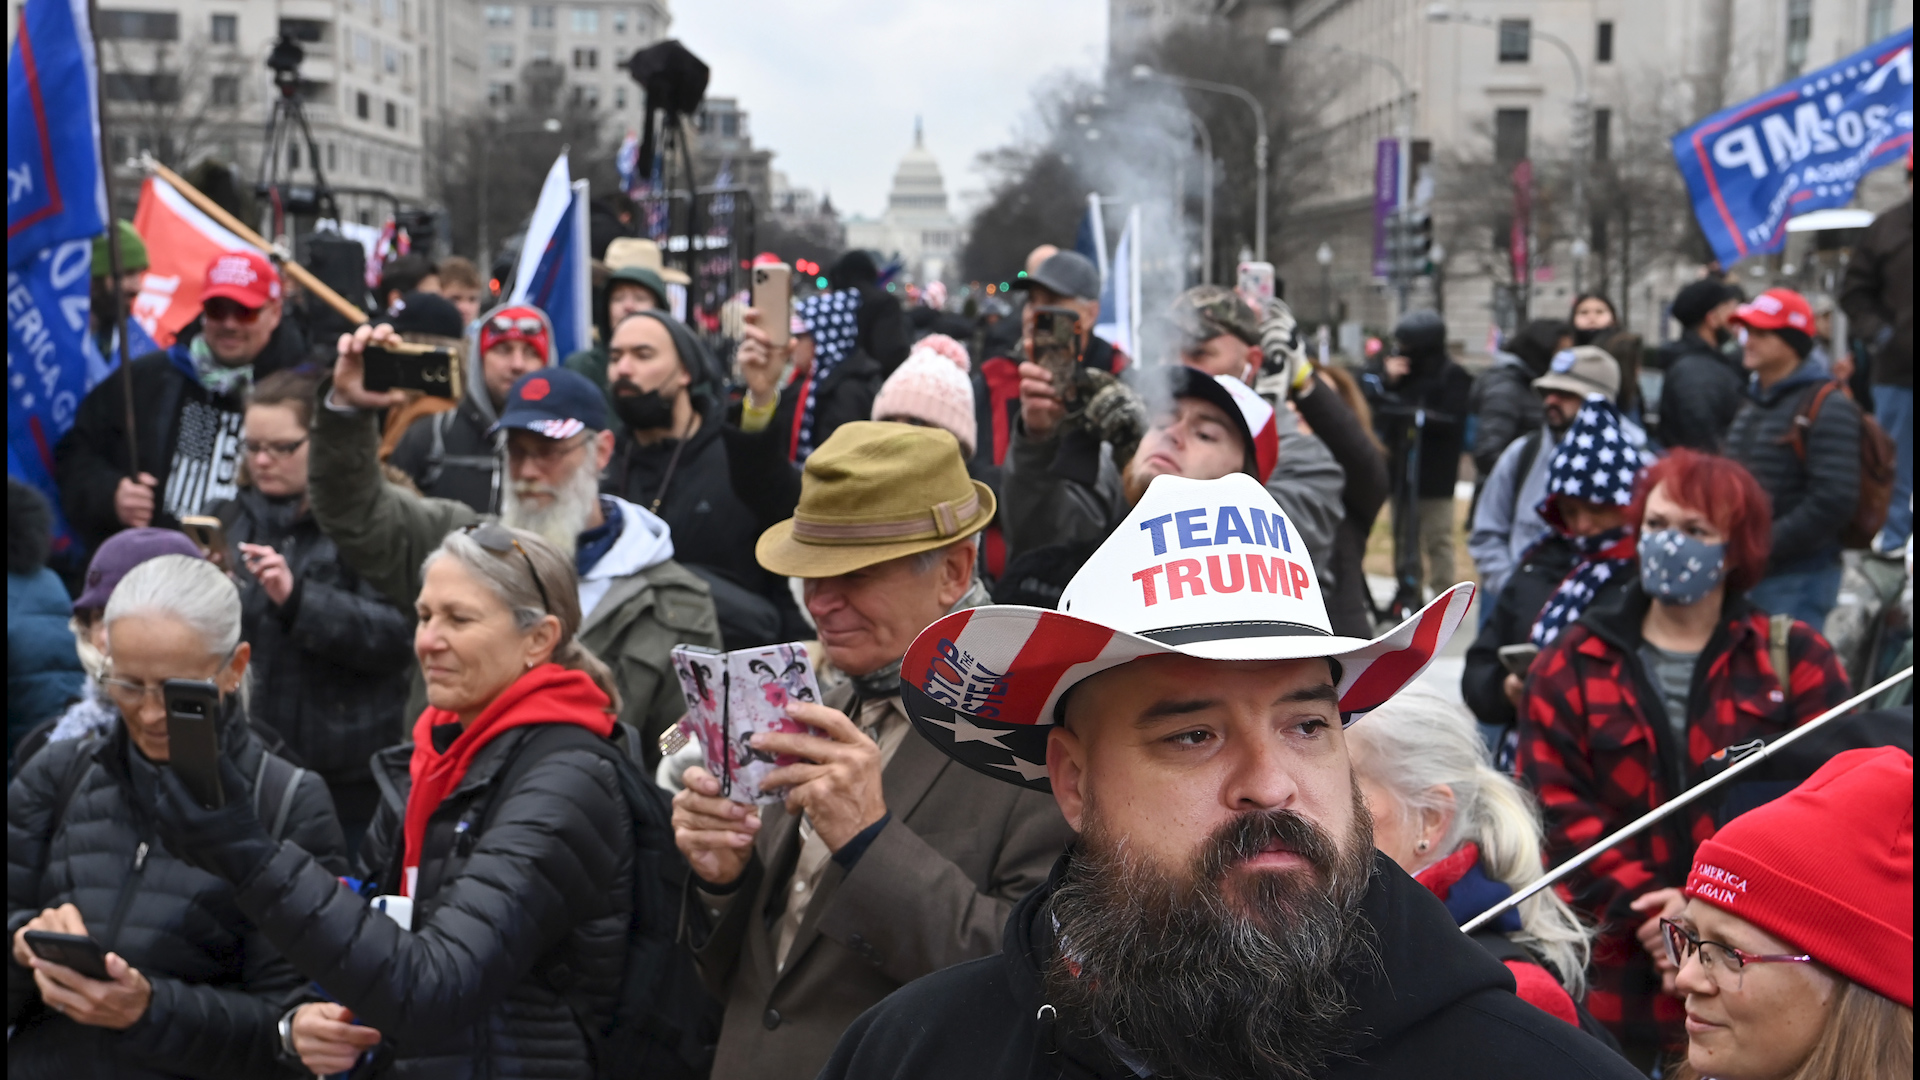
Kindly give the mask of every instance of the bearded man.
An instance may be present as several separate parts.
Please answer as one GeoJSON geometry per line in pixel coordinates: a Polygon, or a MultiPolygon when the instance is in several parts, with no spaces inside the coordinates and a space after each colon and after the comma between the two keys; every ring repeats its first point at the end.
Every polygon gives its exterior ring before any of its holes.
{"type": "MultiPolygon", "coordinates": [[[[620,719],[638,730],[652,765],[658,761],[657,735],[685,711],[668,652],[678,643],[720,647],[718,623],[707,584],[674,560],[674,545],[667,524],[643,507],[598,492],[599,478],[615,451],[605,394],[588,379],[568,369],[543,367],[517,378],[503,396],[496,431],[506,435],[501,521],[539,534],[559,548],[575,550],[582,614],[579,640],[611,667],[621,694],[620,719]]],[[[332,379],[322,387],[310,444],[309,489],[314,516],[350,566],[402,608],[411,608],[419,591],[421,563],[447,533],[485,520],[462,501],[426,497],[382,479],[374,410],[392,405],[399,395],[365,390],[363,358],[366,346],[399,340],[392,327],[378,325],[342,337],[332,379]]]]}
{"type": "Polygon", "coordinates": [[[1008,782],[1051,792],[1078,838],[1043,885],[1013,909],[1000,955],[955,966],[903,987],[848,1029],[822,1078],[1180,1077],[1184,1080],[1338,1077],[1637,1077],[1637,1072],[1598,1042],[1515,997],[1509,971],[1459,930],[1443,903],[1372,848],[1372,824],[1355,781],[1343,728],[1417,678],[1466,615],[1473,587],[1458,584],[1392,632],[1372,641],[1332,635],[1311,561],[1286,517],[1253,476],[1234,474],[1207,482],[1163,474],[1065,590],[1058,612],[1004,605],[954,613],[930,625],[909,649],[902,667],[903,702],[920,733],[960,763],[1008,782]]]}

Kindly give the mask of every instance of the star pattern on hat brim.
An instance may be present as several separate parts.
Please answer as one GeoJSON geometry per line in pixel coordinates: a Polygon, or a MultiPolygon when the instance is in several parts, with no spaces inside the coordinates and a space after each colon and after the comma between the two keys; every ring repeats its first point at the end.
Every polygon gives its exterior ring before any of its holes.
{"type": "Polygon", "coordinates": [[[953,740],[956,744],[972,742],[985,743],[1003,749],[1010,749],[1001,741],[1006,733],[993,731],[976,724],[963,713],[956,713],[952,722],[929,718],[927,722],[936,724],[953,732],[953,740]]]}

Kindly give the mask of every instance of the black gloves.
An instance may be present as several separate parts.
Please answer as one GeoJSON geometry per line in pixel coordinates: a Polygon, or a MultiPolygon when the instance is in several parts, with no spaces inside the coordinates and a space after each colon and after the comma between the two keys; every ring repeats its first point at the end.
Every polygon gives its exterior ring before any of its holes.
{"type": "Polygon", "coordinates": [[[168,851],[181,860],[224,879],[237,886],[246,882],[272,855],[276,847],[253,809],[251,785],[229,759],[221,756],[219,765],[226,802],[220,809],[204,810],[172,767],[160,766],[152,813],[155,829],[168,851]]]}

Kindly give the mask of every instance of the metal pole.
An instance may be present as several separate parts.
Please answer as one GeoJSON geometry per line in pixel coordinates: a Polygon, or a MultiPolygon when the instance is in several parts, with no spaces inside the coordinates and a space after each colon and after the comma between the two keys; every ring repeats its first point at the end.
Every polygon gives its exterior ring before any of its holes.
{"type": "MultiPolygon", "coordinates": [[[[122,267],[111,160],[109,154],[108,119],[102,92],[97,84],[96,88],[99,137],[99,156],[106,211],[107,247],[110,290],[113,307],[113,321],[124,405],[123,419],[128,459],[128,477],[136,481],[140,474],[133,386],[126,327],[126,306],[122,293],[122,267]]],[[[98,34],[98,0],[88,0],[89,27],[97,65],[103,55],[98,34]]]]}
{"type": "Polygon", "coordinates": [[[1266,261],[1267,184],[1268,168],[1268,131],[1264,109],[1258,99],[1250,92],[1237,86],[1157,72],[1143,65],[1134,69],[1135,79],[1149,79],[1186,88],[1225,94],[1239,98],[1253,110],[1257,131],[1255,149],[1257,177],[1255,257],[1257,261],[1266,261]]]}
{"type": "Polygon", "coordinates": [[[1618,844],[1636,835],[1757,765],[1769,756],[1842,715],[1857,705],[1913,676],[1913,668],[1909,666],[1768,744],[1761,745],[1736,761],[1722,773],[1656,808],[1543,875],[1509,897],[1461,926],[1463,932],[1470,933],[1591,862],[1618,844]]]}

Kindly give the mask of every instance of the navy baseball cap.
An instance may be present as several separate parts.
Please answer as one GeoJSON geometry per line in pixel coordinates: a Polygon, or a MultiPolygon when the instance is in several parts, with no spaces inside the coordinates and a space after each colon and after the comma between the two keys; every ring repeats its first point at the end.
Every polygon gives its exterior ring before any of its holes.
{"type": "Polygon", "coordinates": [[[568,438],[584,430],[600,431],[608,429],[607,406],[603,391],[584,376],[564,367],[549,367],[524,375],[513,384],[507,396],[507,402],[493,430],[521,428],[555,440],[568,438]]]}

